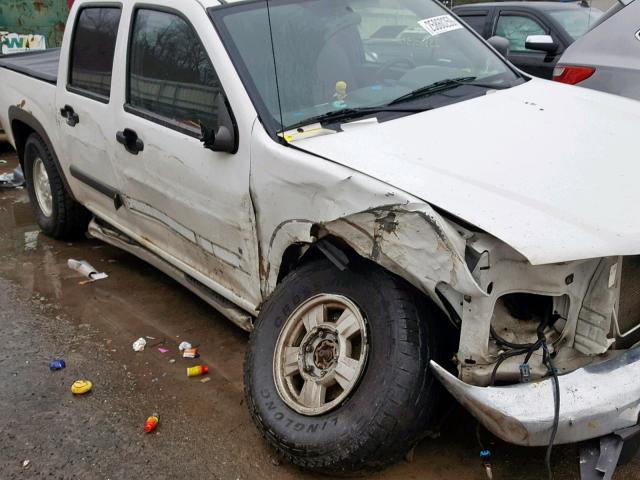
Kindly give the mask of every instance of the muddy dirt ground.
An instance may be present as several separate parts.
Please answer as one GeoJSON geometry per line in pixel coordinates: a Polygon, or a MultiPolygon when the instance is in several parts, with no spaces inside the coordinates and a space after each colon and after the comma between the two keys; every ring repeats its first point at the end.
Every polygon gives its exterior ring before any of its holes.
{"type": "MultiPolygon", "coordinates": [[[[32,215],[26,190],[0,190],[0,478],[113,479],[139,478],[286,479],[327,478],[313,476],[280,461],[256,433],[243,402],[242,366],[248,335],[224,319],[202,301],[158,271],[130,255],[91,239],[68,243],[51,240],[39,232],[32,215]],[[198,360],[211,366],[208,383],[186,376],[185,368],[196,362],[178,358],[178,344],[184,340],[199,345],[203,356],[198,360]],[[80,286],[81,277],[65,266],[68,258],[84,259],[109,275],[108,279],[80,286]],[[74,379],[89,378],[95,385],[91,394],[75,397],[69,391],[74,379]],[[160,413],[160,427],[152,434],[143,433],[144,419],[153,412],[160,413]],[[51,358],[64,358],[68,368],[52,373],[47,366],[51,358]],[[147,349],[136,354],[130,346],[138,337],[147,337],[147,349]],[[158,346],[169,349],[168,353],[160,353],[158,346]]],[[[368,478],[383,479],[486,479],[479,464],[474,420],[456,405],[443,421],[440,436],[420,442],[411,461],[406,461],[368,478]]],[[[484,434],[493,454],[494,479],[544,479],[543,450],[513,447],[484,434]]],[[[557,479],[578,479],[577,447],[571,445],[554,448],[553,461],[557,479]]],[[[640,479],[640,459],[618,470],[616,479],[640,479]]],[[[0,166],[0,173],[11,170],[18,162],[9,148],[0,146],[0,158],[9,162],[0,166]]]]}

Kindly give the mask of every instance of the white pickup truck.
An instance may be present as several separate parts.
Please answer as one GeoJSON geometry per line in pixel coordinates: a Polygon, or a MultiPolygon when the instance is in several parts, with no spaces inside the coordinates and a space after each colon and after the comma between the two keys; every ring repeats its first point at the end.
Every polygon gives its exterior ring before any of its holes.
{"type": "Polygon", "coordinates": [[[523,445],[550,445],[603,437],[617,444],[636,431],[640,406],[640,280],[640,162],[634,159],[640,145],[640,102],[533,78],[519,71],[435,0],[99,0],[78,0],[72,9],[61,49],[0,59],[0,118],[25,170],[30,198],[42,231],[57,239],[88,233],[145,259],[196,293],[241,327],[252,332],[245,365],[246,399],[256,425],[281,454],[297,465],[327,472],[346,472],[379,468],[402,457],[423,435],[445,388],[489,430],[507,441],[523,445]]]}

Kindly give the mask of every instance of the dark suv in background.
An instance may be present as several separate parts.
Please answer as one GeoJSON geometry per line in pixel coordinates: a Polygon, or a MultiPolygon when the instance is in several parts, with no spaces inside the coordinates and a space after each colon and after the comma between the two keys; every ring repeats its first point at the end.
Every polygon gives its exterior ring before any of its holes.
{"type": "Polygon", "coordinates": [[[486,39],[495,36],[505,37],[509,43],[508,59],[519,68],[526,72],[539,77],[551,79],[555,65],[566,48],[589,29],[602,14],[601,10],[589,6],[583,2],[564,2],[523,1],[519,2],[500,2],[471,4],[453,7],[453,11],[470,26],[486,39]]]}

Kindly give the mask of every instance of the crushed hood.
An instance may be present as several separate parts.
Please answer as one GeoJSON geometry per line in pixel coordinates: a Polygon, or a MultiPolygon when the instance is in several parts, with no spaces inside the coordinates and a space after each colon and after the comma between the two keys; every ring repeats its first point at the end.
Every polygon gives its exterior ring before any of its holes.
{"type": "Polygon", "coordinates": [[[541,80],[532,80],[523,85],[433,110],[382,123],[370,120],[345,124],[342,132],[293,141],[296,146],[344,165],[392,185],[466,220],[502,240],[524,255],[534,265],[606,256],[640,254],[640,102],[589,90],[541,80]]]}

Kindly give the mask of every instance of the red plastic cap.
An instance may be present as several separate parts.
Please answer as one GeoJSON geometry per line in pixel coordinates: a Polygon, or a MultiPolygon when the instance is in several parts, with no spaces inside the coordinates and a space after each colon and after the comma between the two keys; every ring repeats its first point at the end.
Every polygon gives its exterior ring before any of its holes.
{"type": "Polygon", "coordinates": [[[209,369],[209,367],[205,365],[203,365],[201,366],[202,374],[208,373],[209,369]]]}
{"type": "Polygon", "coordinates": [[[574,85],[583,81],[592,76],[595,71],[595,69],[591,67],[561,65],[563,66],[555,66],[553,74],[553,80],[563,83],[574,85]]]}
{"type": "Polygon", "coordinates": [[[144,430],[148,433],[154,430],[157,424],[158,423],[154,420],[155,421],[148,421],[145,423],[144,430]]]}

